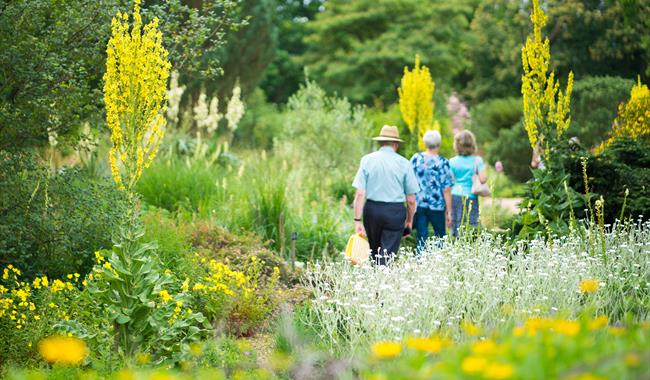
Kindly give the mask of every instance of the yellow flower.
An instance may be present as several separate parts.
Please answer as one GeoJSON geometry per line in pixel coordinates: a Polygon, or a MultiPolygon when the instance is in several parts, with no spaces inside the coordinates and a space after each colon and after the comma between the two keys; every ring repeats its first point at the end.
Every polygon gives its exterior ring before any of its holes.
{"type": "Polygon", "coordinates": [[[57,336],[52,336],[39,342],[39,352],[44,359],[50,363],[56,364],[77,365],[83,361],[87,354],[86,344],[81,340],[75,337],[57,336]]]}
{"type": "Polygon", "coordinates": [[[151,360],[151,356],[149,353],[141,352],[140,352],[135,355],[135,357],[136,363],[141,365],[148,364],[151,360]]]}
{"type": "Polygon", "coordinates": [[[173,299],[167,290],[161,290],[159,293],[159,295],[163,302],[168,302],[173,299]]]}
{"type": "Polygon", "coordinates": [[[626,332],[626,329],[622,327],[612,326],[613,327],[609,327],[608,331],[611,335],[616,336],[624,336],[626,332]]]}
{"type": "Polygon", "coordinates": [[[572,337],[578,334],[580,330],[580,324],[576,321],[563,320],[559,320],[554,323],[553,327],[555,331],[559,334],[567,336],[572,337]]]}
{"type": "Polygon", "coordinates": [[[590,321],[588,325],[590,330],[595,330],[599,329],[608,325],[608,321],[609,321],[607,316],[602,315],[595,318],[591,321],[590,321]]]}
{"type": "Polygon", "coordinates": [[[478,341],[473,344],[471,349],[474,354],[481,355],[488,355],[492,354],[496,351],[497,347],[497,346],[494,341],[488,339],[483,341],[478,341]]]}
{"type": "Polygon", "coordinates": [[[484,377],[491,379],[508,379],[512,377],[514,372],[513,366],[509,364],[492,363],[488,365],[484,372],[484,377]]]}
{"type": "Polygon", "coordinates": [[[592,293],[596,292],[599,288],[599,283],[597,280],[593,279],[585,279],[580,282],[580,292],[584,294],[592,293]]]}
{"type": "Polygon", "coordinates": [[[445,345],[445,342],[439,338],[436,337],[432,338],[406,338],[406,346],[412,349],[419,351],[430,353],[436,353],[440,352],[445,345]]]}
{"type": "Polygon", "coordinates": [[[488,360],[486,358],[478,356],[469,356],[462,360],[461,367],[463,372],[471,374],[480,372],[484,370],[488,364],[488,360]]]}
{"type": "Polygon", "coordinates": [[[629,367],[637,367],[640,363],[640,359],[638,355],[634,353],[629,353],[625,355],[624,359],[624,363],[629,367]]]}
{"type": "Polygon", "coordinates": [[[474,324],[470,321],[463,321],[461,325],[462,328],[468,336],[478,336],[481,332],[480,328],[474,324]]]}
{"type": "Polygon", "coordinates": [[[374,343],[371,347],[371,351],[374,357],[379,359],[383,359],[392,358],[401,354],[402,348],[401,344],[397,342],[383,341],[374,343]]]}

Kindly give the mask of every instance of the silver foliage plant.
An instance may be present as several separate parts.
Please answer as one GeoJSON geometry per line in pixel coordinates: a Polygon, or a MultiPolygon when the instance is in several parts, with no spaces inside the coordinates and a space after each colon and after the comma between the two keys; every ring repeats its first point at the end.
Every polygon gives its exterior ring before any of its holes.
{"type": "Polygon", "coordinates": [[[530,317],[545,316],[577,317],[582,312],[608,316],[611,323],[617,323],[630,316],[639,321],[650,319],[650,223],[633,225],[600,234],[606,250],[593,254],[586,237],[586,229],[579,233],[554,239],[512,242],[484,232],[474,240],[459,239],[454,242],[447,241],[440,247],[437,241],[431,239],[421,257],[405,251],[389,268],[368,265],[354,266],[344,260],[313,265],[308,269],[305,284],[315,296],[309,312],[303,322],[312,326],[331,349],[352,352],[364,349],[370,343],[385,339],[398,340],[408,336],[426,336],[444,332],[461,339],[463,323],[469,322],[483,327],[485,331],[502,326],[521,323],[530,317]],[[580,290],[581,280],[598,280],[599,288],[595,293],[583,294],[580,290]]]}

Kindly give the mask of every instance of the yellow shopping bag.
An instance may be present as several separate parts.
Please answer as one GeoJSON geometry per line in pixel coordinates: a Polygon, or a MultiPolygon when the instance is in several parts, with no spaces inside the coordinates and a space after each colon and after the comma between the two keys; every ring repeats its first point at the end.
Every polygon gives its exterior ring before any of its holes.
{"type": "Polygon", "coordinates": [[[368,260],[370,249],[368,241],[359,235],[358,234],[354,234],[349,238],[345,252],[345,257],[349,259],[352,263],[356,265],[364,262],[368,260]]]}

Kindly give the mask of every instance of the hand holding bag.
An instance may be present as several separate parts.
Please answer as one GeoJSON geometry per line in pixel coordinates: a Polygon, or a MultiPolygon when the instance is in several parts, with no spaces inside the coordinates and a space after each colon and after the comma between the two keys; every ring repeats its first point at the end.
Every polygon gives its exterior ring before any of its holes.
{"type": "Polygon", "coordinates": [[[487,183],[481,183],[478,173],[478,158],[475,158],[474,172],[472,176],[472,186],[471,190],[472,194],[479,196],[487,197],[491,195],[491,192],[487,183]]]}
{"type": "Polygon", "coordinates": [[[370,251],[369,242],[358,234],[354,234],[349,238],[345,253],[345,257],[352,262],[352,264],[358,265],[368,260],[370,251]]]}

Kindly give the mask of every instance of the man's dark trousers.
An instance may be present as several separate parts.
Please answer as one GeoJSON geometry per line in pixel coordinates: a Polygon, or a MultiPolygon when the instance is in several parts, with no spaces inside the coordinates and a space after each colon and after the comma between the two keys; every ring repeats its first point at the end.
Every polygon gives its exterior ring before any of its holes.
{"type": "Polygon", "coordinates": [[[371,251],[371,260],[378,265],[386,265],[398,250],[404,232],[406,217],[406,208],[404,203],[390,203],[367,200],[363,210],[364,227],[367,235],[371,251]]]}

